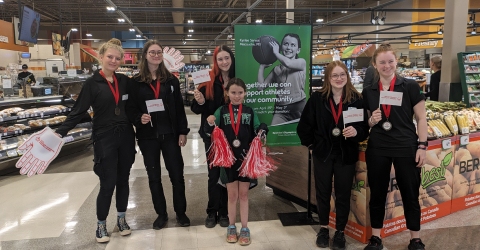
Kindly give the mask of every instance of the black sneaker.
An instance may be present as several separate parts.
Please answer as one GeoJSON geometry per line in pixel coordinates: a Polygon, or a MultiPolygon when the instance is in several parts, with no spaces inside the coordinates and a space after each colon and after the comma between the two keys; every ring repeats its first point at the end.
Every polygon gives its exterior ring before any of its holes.
{"type": "Polygon", "coordinates": [[[158,216],[156,220],[154,221],[153,225],[153,229],[158,230],[162,229],[166,224],[168,220],[168,216],[166,212],[165,214],[159,215],[158,216]]]}
{"type": "Polygon", "coordinates": [[[408,247],[409,250],[423,250],[425,249],[425,245],[422,242],[420,238],[415,238],[411,239],[409,244],[408,247]]]}
{"type": "Polygon", "coordinates": [[[363,249],[365,250],[382,250],[383,248],[382,240],[378,237],[376,236],[371,235],[373,236],[369,239],[369,241],[368,245],[363,249]]]}
{"type": "Polygon", "coordinates": [[[97,222],[96,237],[97,242],[102,243],[104,243],[109,242],[109,238],[110,239],[106,228],[106,224],[98,223],[97,222]]]}
{"type": "Polygon", "coordinates": [[[218,220],[218,224],[219,223],[221,227],[228,227],[229,225],[229,219],[227,215],[220,215],[218,220]]]}
{"type": "Polygon", "coordinates": [[[185,215],[187,214],[177,214],[176,219],[178,224],[182,227],[186,227],[190,226],[190,219],[185,215]]]}
{"type": "Polygon", "coordinates": [[[129,235],[131,234],[131,230],[125,219],[125,217],[118,217],[117,215],[117,226],[119,230],[120,235],[124,236],[129,235]]]}
{"type": "Polygon", "coordinates": [[[217,217],[216,212],[211,212],[211,214],[210,212],[205,220],[205,226],[208,228],[212,228],[216,226],[217,222],[217,217]]]}
{"type": "Polygon", "coordinates": [[[345,244],[346,240],[345,239],[344,233],[343,231],[339,231],[337,230],[333,238],[332,249],[335,250],[344,250],[345,248],[345,244]]]}
{"type": "Polygon", "coordinates": [[[328,228],[322,227],[321,226],[319,233],[317,234],[316,245],[321,248],[325,248],[329,246],[329,240],[330,240],[329,236],[329,232],[328,228]]]}

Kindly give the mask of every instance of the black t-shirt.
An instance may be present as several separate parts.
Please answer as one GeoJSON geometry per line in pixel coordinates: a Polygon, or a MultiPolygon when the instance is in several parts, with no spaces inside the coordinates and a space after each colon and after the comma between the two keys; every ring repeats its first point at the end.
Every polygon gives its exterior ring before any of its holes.
{"type": "Polygon", "coordinates": [[[33,74],[32,73],[27,71],[28,72],[23,72],[19,73],[17,79],[19,80],[23,80],[24,78],[28,78],[26,79],[27,83],[35,83],[36,81],[33,74]],[[31,81],[28,81],[29,80],[31,81]]]}
{"type": "MultiPolygon", "coordinates": [[[[414,115],[413,107],[426,98],[421,94],[419,84],[412,80],[397,76],[394,88],[394,92],[403,92],[402,106],[391,106],[391,112],[388,120],[392,125],[391,131],[385,131],[381,126],[386,120],[384,111],[381,107],[382,115],[382,120],[376,125],[371,128],[367,151],[374,150],[374,154],[385,156],[403,156],[408,157],[415,156],[418,138],[415,126],[413,123],[414,115]]],[[[363,89],[362,96],[363,94],[365,108],[372,113],[379,107],[379,102],[380,90],[377,82],[371,86],[363,89]]]]}

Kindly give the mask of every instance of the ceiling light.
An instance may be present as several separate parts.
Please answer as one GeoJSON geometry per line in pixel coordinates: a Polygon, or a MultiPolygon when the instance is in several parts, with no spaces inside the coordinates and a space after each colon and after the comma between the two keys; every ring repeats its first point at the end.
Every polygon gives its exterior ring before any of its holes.
{"type": "Polygon", "coordinates": [[[4,1],[5,0],[0,0],[0,3],[3,3],[4,1]]]}
{"type": "Polygon", "coordinates": [[[193,33],[195,31],[193,29],[189,29],[188,32],[193,33]]]}
{"type": "Polygon", "coordinates": [[[125,22],[125,19],[121,18],[118,18],[118,22],[125,22]]]}
{"type": "Polygon", "coordinates": [[[189,20],[186,22],[190,23],[194,23],[194,21],[193,20],[189,20]]]}
{"type": "Polygon", "coordinates": [[[473,14],[470,14],[470,16],[468,24],[473,24],[475,20],[475,13],[471,13],[473,14]]]}
{"type": "Polygon", "coordinates": [[[382,18],[378,20],[378,24],[383,25],[385,24],[386,17],[384,15],[382,18]]]}
{"type": "Polygon", "coordinates": [[[192,35],[190,34],[188,34],[187,37],[192,37],[192,35]]]}
{"type": "Polygon", "coordinates": [[[115,11],[115,7],[108,6],[106,7],[107,11],[115,11]]]}
{"type": "Polygon", "coordinates": [[[262,19],[258,19],[254,22],[258,23],[262,23],[262,19]]]}
{"type": "Polygon", "coordinates": [[[141,35],[139,34],[136,35],[137,38],[141,38],[141,35]]]}
{"type": "Polygon", "coordinates": [[[408,38],[408,44],[410,45],[412,42],[411,38],[412,37],[408,38]]]}
{"type": "Polygon", "coordinates": [[[321,18],[319,18],[315,21],[318,23],[325,21],[321,18]]]}
{"type": "Polygon", "coordinates": [[[473,27],[471,33],[471,35],[476,35],[477,34],[476,30],[476,27],[473,27]]]}
{"type": "Polygon", "coordinates": [[[86,36],[91,37],[93,35],[90,33],[86,33],[86,36]]]}
{"type": "Polygon", "coordinates": [[[136,30],[132,28],[129,29],[130,32],[134,32],[136,30]]]}
{"type": "Polygon", "coordinates": [[[186,43],[186,41],[184,39],[182,43],[185,45],[186,43]]]}
{"type": "MultiPolygon", "coordinates": [[[[75,32],[78,31],[77,28],[71,28],[71,31],[75,32]]],[[[3,0],[0,0],[1,1],[3,0]]]]}
{"type": "Polygon", "coordinates": [[[444,34],[443,33],[443,29],[441,25],[440,24],[438,31],[437,29],[437,34],[440,35],[444,34]]]}
{"type": "Polygon", "coordinates": [[[209,50],[208,49],[207,54],[210,54],[212,52],[209,50]]]}
{"type": "Polygon", "coordinates": [[[373,10],[371,13],[371,22],[374,26],[376,24],[379,17],[378,18],[378,13],[376,17],[373,10]]]}
{"type": "Polygon", "coordinates": [[[326,47],[326,43],[324,43],[323,45],[324,49],[326,47]]]}
{"type": "Polygon", "coordinates": [[[341,11],[342,14],[344,14],[348,12],[349,11],[344,10],[346,11],[341,11]]]}

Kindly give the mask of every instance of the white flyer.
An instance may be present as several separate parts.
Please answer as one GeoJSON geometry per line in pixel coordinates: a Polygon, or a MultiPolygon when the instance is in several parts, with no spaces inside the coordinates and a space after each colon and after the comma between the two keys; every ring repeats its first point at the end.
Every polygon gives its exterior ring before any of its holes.
{"type": "Polygon", "coordinates": [[[164,105],[162,99],[155,99],[153,100],[147,100],[146,103],[147,108],[148,112],[149,113],[161,111],[163,111],[165,110],[164,105]]]}
{"type": "Polygon", "coordinates": [[[344,111],[342,112],[343,116],[344,124],[346,124],[356,122],[364,121],[364,110],[362,109],[350,109],[352,110],[344,111]]]}
{"type": "Polygon", "coordinates": [[[209,81],[211,80],[209,72],[209,70],[200,70],[202,71],[191,72],[192,76],[194,83],[194,84],[198,84],[209,81]]]}
{"type": "Polygon", "coordinates": [[[396,106],[401,106],[402,104],[403,93],[402,92],[384,91],[380,91],[380,104],[384,104],[396,106]]]}

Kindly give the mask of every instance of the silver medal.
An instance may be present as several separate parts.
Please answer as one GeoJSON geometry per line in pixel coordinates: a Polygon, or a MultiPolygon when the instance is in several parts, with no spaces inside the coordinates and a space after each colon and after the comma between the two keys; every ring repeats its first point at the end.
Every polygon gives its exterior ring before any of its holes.
{"type": "Polygon", "coordinates": [[[387,121],[382,124],[382,128],[386,131],[388,131],[392,129],[392,125],[391,122],[387,121]]]}
{"type": "Polygon", "coordinates": [[[336,129],[335,127],[332,131],[332,135],[337,137],[338,136],[341,134],[341,130],[340,129],[336,127],[336,129]]]}
{"type": "Polygon", "coordinates": [[[241,144],[240,140],[236,139],[234,141],[233,139],[232,145],[236,148],[238,148],[241,144]]]}

